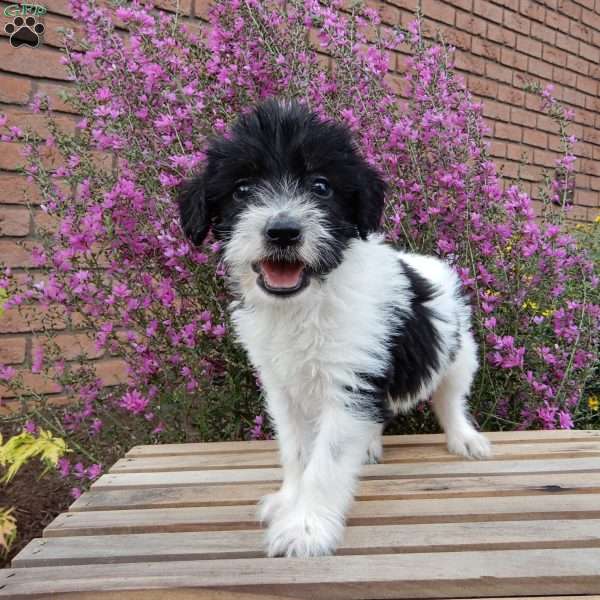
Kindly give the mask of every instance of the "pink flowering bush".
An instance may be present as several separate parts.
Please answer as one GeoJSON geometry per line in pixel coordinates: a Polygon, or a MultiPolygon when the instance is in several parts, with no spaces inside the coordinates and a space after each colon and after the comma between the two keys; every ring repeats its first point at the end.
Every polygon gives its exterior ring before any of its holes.
{"type": "MultiPolygon", "coordinates": [[[[59,471],[79,483],[98,477],[104,464],[133,444],[143,442],[269,436],[260,408],[260,390],[244,355],[230,333],[226,310],[228,299],[216,243],[209,241],[202,249],[192,247],[183,237],[174,200],[178,184],[202,166],[207,136],[225,133],[238,114],[262,99],[273,96],[299,98],[325,118],[343,119],[353,131],[367,160],[382,172],[389,186],[384,227],[392,244],[442,256],[455,267],[472,299],[475,331],[481,347],[481,367],[472,397],[474,414],[485,428],[570,428],[589,415],[584,409],[584,389],[596,362],[599,324],[598,275],[587,253],[564,225],[574,194],[573,138],[567,133],[569,115],[547,90],[538,90],[546,110],[555,118],[565,147],[554,172],[548,174],[541,193],[545,208],[541,219],[536,218],[531,198],[515,184],[504,187],[488,154],[482,111],[453,70],[452,49],[424,43],[417,20],[406,33],[382,27],[376,12],[356,4],[343,13],[341,1],[220,0],[213,3],[209,24],[200,28],[137,1],[113,10],[97,7],[92,0],[72,0],[73,15],[86,29],[83,49],[68,35],[65,61],[76,84],[71,102],[82,116],[73,134],[58,130],[49,114],[50,135],[44,138],[8,129],[5,139],[24,138],[27,143],[27,171],[46,197],[43,207],[55,224],[33,251],[34,267],[27,282],[18,284],[8,271],[0,284],[8,293],[10,306],[34,305],[45,313],[47,335],[33,355],[32,371],[54,378],[74,403],[58,412],[37,396],[25,414],[67,438],[79,458],[62,460],[59,471]],[[89,333],[97,350],[124,359],[128,368],[128,384],[107,389],[89,360],[66,361],[51,331],[56,319],[89,333]],[[390,56],[400,48],[411,50],[406,77],[407,100],[398,98],[387,79],[390,56]],[[63,159],[58,169],[49,164],[47,152],[58,152],[63,159]]],[[[11,367],[0,367],[0,378],[24,397],[31,393],[11,367]]],[[[46,111],[48,102],[40,97],[35,109],[46,111]]]]}

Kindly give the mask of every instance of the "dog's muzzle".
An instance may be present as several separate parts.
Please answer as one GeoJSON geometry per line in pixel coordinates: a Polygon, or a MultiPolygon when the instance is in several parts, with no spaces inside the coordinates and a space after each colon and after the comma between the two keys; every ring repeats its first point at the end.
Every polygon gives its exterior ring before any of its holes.
{"type": "Polygon", "coordinates": [[[258,273],[257,283],[268,293],[281,296],[289,296],[298,292],[309,284],[309,278],[305,264],[298,256],[298,248],[302,242],[302,227],[295,219],[282,215],[269,220],[264,232],[265,242],[268,249],[268,256],[253,265],[254,270],[258,273]]]}

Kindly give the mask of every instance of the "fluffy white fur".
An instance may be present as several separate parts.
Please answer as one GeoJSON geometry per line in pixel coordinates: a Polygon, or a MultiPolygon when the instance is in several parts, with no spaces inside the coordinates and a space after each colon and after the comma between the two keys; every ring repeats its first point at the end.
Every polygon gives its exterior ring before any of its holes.
{"type": "MultiPolygon", "coordinates": [[[[233,317],[238,334],[260,374],[266,391],[269,412],[277,429],[284,479],[281,490],[261,501],[261,518],[268,523],[267,550],[269,555],[308,556],[332,553],[342,537],[345,516],[352,501],[361,464],[378,460],[381,454],[381,425],[362,418],[349,409],[354,400],[351,391],[365,384],[357,380],[357,373],[384,373],[387,366],[383,346],[389,334],[390,306],[399,306],[409,310],[407,278],[397,269],[399,256],[443,292],[431,301],[431,307],[443,315],[462,314],[461,348],[452,362],[447,357],[428,383],[415,397],[391,399],[395,410],[405,410],[418,401],[432,396],[435,412],[447,435],[449,451],[469,457],[482,458],[490,455],[489,441],[472,427],[466,412],[465,402],[477,365],[476,347],[469,329],[469,317],[464,305],[456,302],[457,276],[446,264],[434,258],[397,252],[375,235],[366,240],[352,240],[342,262],[323,282],[314,281],[300,294],[283,302],[272,298],[256,285],[256,277],[240,254],[230,252],[229,259],[245,300],[234,310],[233,317]]],[[[453,333],[438,322],[438,334],[443,341],[453,333]]]]}

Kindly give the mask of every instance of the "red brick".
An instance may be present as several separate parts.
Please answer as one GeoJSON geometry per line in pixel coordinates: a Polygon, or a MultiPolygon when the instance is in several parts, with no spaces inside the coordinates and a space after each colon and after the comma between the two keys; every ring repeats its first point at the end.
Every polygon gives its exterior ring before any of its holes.
{"type": "Polygon", "coordinates": [[[474,15],[465,13],[459,11],[456,14],[456,27],[461,30],[467,31],[473,35],[485,36],[487,22],[482,19],[474,15]]]}
{"type": "Polygon", "coordinates": [[[473,8],[473,12],[485,18],[486,19],[496,23],[502,23],[502,9],[499,7],[484,0],[478,0],[474,2],[473,8]]]}
{"type": "Polygon", "coordinates": [[[540,42],[524,36],[519,35],[517,38],[517,51],[523,52],[531,56],[537,57],[541,57],[542,53],[542,45],[540,42]]]}
{"type": "Polygon", "coordinates": [[[577,75],[573,72],[561,67],[553,67],[553,81],[571,87],[575,87],[577,75]]]}
{"type": "Polygon", "coordinates": [[[553,134],[557,134],[557,127],[555,123],[549,116],[545,115],[537,115],[537,127],[539,130],[549,132],[553,134]]]}
{"type": "Polygon", "coordinates": [[[472,0],[447,0],[448,3],[453,5],[463,10],[468,12],[471,11],[472,7],[472,0]]]}
{"type": "Polygon", "coordinates": [[[543,132],[536,129],[525,129],[523,132],[523,141],[526,145],[535,146],[541,148],[547,148],[548,144],[548,138],[547,134],[543,132]]]}
{"type": "Polygon", "coordinates": [[[569,30],[571,34],[579,39],[584,41],[588,43],[592,43],[592,30],[586,26],[578,22],[574,21],[570,21],[570,26],[569,30]]]}
{"type": "Polygon", "coordinates": [[[92,337],[87,333],[61,333],[54,336],[53,343],[56,344],[61,355],[66,361],[75,360],[82,356],[88,359],[98,359],[104,355],[104,350],[98,350],[92,337]]]}
{"type": "Polygon", "coordinates": [[[497,97],[501,102],[506,102],[510,104],[519,106],[523,106],[524,102],[525,96],[523,91],[509,86],[503,85],[499,87],[497,97]]]}
{"type": "Polygon", "coordinates": [[[30,212],[27,208],[23,207],[5,206],[0,206],[0,236],[27,236],[30,232],[31,217],[30,212]]]}
{"type": "Polygon", "coordinates": [[[504,12],[503,21],[505,26],[520,33],[525,35],[529,35],[530,29],[530,21],[516,13],[509,11],[505,10],[504,12]]]}
{"type": "Polygon", "coordinates": [[[31,81],[23,77],[18,77],[2,73],[0,73],[0,102],[11,103],[24,104],[28,102],[30,98],[32,87],[31,81]]]}
{"type": "Polygon", "coordinates": [[[513,123],[531,128],[534,128],[536,124],[536,115],[530,111],[522,109],[516,107],[512,107],[510,113],[510,119],[513,123]]]}
{"type": "Polygon", "coordinates": [[[507,123],[496,123],[494,129],[494,133],[495,137],[512,141],[517,142],[521,142],[521,127],[507,123]]]}
{"type": "Polygon", "coordinates": [[[558,7],[558,11],[566,15],[572,19],[578,20],[581,15],[581,7],[576,4],[570,0],[559,0],[558,7]]]}
{"type": "Polygon", "coordinates": [[[455,55],[455,64],[457,69],[462,70],[479,75],[484,75],[485,71],[485,62],[481,57],[477,57],[468,52],[461,51],[457,51],[455,55]]]}
{"type": "Polygon", "coordinates": [[[29,371],[24,369],[20,369],[16,372],[22,376],[23,387],[16,393],[11,390],[6,386],[0,385],[0,398],[13,398],[19,395],[31,395],[31,391],[39,394],[56,393],[61,391],[61,386],[53,381],[49,380],[44,374],[33,374],[29,371]]]}
{"type": "Polygon", "coordinates": [[[487,38],[490,40],[506,46],[514,47],[516,44],[516,34],[503,26],[490,23],[488,23],[487,32],[487,38]]]}
{"type": "Polygon", "coordinates": [[[586,61],[573,55],[569,54],[567,58],[566,64],[568,68],[584,75],[588,75],[588,65],[586,61]]]}
{"type": "Polygon", "coordinates": [[[515,69],[523,71],[527,71],[528,63],[528,57],[507,48],[501,48],[500,62],[503,64],[515,69]]]}
{"type": "Polygon", "coordinates": [[[31,241],[16,241],[3,238],[5,239],[0,239],[0,256],[2,257],[2,261],[6,266],[14,268],[32,267],[30,251],[33,244],[31,241]]]}
{"type": "Polygon", "coordinates": [[[533,57],[528,57],[528,71],[533,74],[535,74],[535,77],[550,80],[552,79],[553,69],[552,65],[533,57]]]}
{"type": "Polygon", "coordinates": [[[0,169],[5,170],[12,170],[10,171],[18,170],[23,165],[24,161],[20,153],[22,147],[20,144],[8,142],[0,142],[0,169]]]}
{"type": "Polygon", "coordinates": [[[489,151],[490,155],[495,158],[504,158],[506,155],[506,144],[503,142],[493,140],[490,142],[489,151]]]}
{"type": "Polygon", "coordinates": [[[547,27],[542,24],[538,23],[531,23],[531,31],[530,35],[534,38],[540,40],[544,43],[554,45],[555,43],[556,32],[552,29],[547,27]]]}
{"type": "Polygon", "coordinates": [[[106,360],[100,360],[94,363],[97,376],[100,378],[105,386],[115,385],[127,382],[127,365],[125,361],[118,359],[108,359],[106,360]]]}
{"type": "Polygon", "coordinates": [[[177,11],[181,14],[190,15],[192,11],[193,0],[154,0],[155,6],[169,12],[175,12],[177,11]]]}
{"type": "Polygon", "coordinates": [[[509,121],[510,113],[510,109],[507,105],[494,101],[486,101],[483,105],[483,113],[485,117],[490,119],[504,121],[504,122],[509,121]]]}
{"type": "MultiPolygon", "coordinates": [[[[42,113],[33,113],[26,108],[20,107],[9,108],[3,112],[8,117],[7,126],[18,126],[35,133],[43,139],[47,137],[49,133],[47,117],[42,113]]],[[[54,121],[61,131],[71,134],[75,133],[75,117],[68,115],[54,115],[54,121]]]]}
{"type": "Polygon", "coordinates": [[[511,10],[517,12],[519,8],[519,0],[492,0],[494,3],[503,7],[511,10]]]}
{"type": "Polygon", "coordinates": [[[0,364],[20,364],[25,360],[26,348],[26,340],[24,337],[10,336],[2,336],[0,339],[0,364]]]}
{"type": "Polygon", "coordinates": [[[597,64],[600,60],[600,51],[597,47],[593,46],[581,41],[579,44],[579,54],[584,58],[597,64]]]}
{"type": "Polygon", "coordinates": [[[577,83],[576,87],[583,92],[591,95],[596,96],[598,91],[598,82],[591,78],[578,75],[577,78],[577,83]]]}
{"type": "Polygon", "coordinates": [[[557,48],[544,45],[543,50],[543,60],[559,66],[564,67],[568,56],[565,52],[557,48]]]}
{"type": "Polygon", "coordinates": [[[600,10],[593,12],[584,8],[582,11],[581,23],[588,27],[597,31],[600,30],[600,10]]]}
{"type": "MultiPolygon", "coordinates": [[[[43,41],[45,47],[64,48],[62,29],[67,30],[73,30],[75,33],[75,39],[81,39],[84,34],[84,30],[83,25],[69,18],[48,13],[40,19],[45,27],[43,41]]],[[[75,49],[79,50],[81,47],[76,44],[75,49]]]]}
{"type": "Polygon", "coordinates": [[[540,167],[533,165],[522,165],[520,169],[520,174],[522,178],[528,181],[533,181],[537,182],[541,180],[542,174],[542,170],[540,167]]]}
{"type": "Polygon", "coordinates": [[[510,160],[521,162],[527,162],[529,159],[529,154],[526,149],[520,144],[516,144],[506,143],[506,157],[510,160]]]}
{"type": "Polygon", "coordinates": [[[578,52],[580,42],[576,39],[570,35],[559,32],[556,35],[556,45],[561,49],[574,54],[577,54],[578,52]]]}
{"type": "Polygon", "coordinates": [[[454,25],[455,19],[455,11],[454,7],[450,6],[445,3],[438,0],[422,0],[421,6],[422,8],[423,14],[437,21],[439,21],[448,25],[454,25]]]}
{"type": "Polygon", "coordinates": [[[569,28],[570,22],[569,18],[565,16],[558,13],[557,11],[547,10],[546,13],[546,24],[551,27],[559,30],[565,32],[569,32],[569,28]]]}
{"type": "Polygon", "coordinates": [[[22,175],[8,174],[4,173],[0,175],[0,204],[39,204],[41,201],[41,195],[38,187],[33,183],[28,182],[26,176],[22,175]]]}
{"type": "Polygon", "coordinates": [[[4,45],[1,65],[4,70],[22,75],[64,80],[68,80],[68,72],[65,65],[60,64],[60,60],[64,53],[43,46],[36,48],[22,47],[14,48],[9,45],[4,45]]]}
{"type": "Polygon", "coordinates": [[[53,329],[64,329],[65,325],[63,320],[55,319],[50,319],[50,315],[55,315],[57,310],[59,315],[64,313],[62,309],[54,307],[51,313],[37,306],[21,307],[21,311],[15,308],[5,309],[4,313],[0,318],[0,333],[22,333],[43,330],[46,323],[51,323],[53,329]]]}
{"type": "Polygon", "coordinates": [[[554,167],[557,157],[555,153],[544,150],[535,149],[534,154],[534,164],[543,166],[548,167],[554,167]]]}
{"type": "Polygon", "coordinates": [[[544,21],[545,15],[545,11],[544,7],[536,3],[529,0],[520,0],[520,12],[528,17],[528,18],[542,22],[544,21]]]}
{"type": "Polygon", "coordinates": [[[472,52],[477,55],[481,55],[491,60],[495,61],[499,61],[500,55],[500,47],[495,44],[480,38],[473,38],[472,43],[472,52]]]}
{"type": "Polygon", "coordinates": [[[486,76],[492,79],[500,81],[508,84],[512,83],[513,75],[513,70],[509,68],[493,63],[488,63],[486,66],[486,76]]]}
{"type": "Polygon", "coordinates": [[[565,88],[563,92],[563,96],[562,100],[567,103],[575,106],[584,107],[586,106],[586,96],[580,92],[569,88],[565,88]]]}
{"type": "Polygon", "coordinates": [[[481,96],[487,97],[496,98],[498,93],[498,83],[479,77],[471,76],[468,80],[468,88],[475,94],[481,96]]]}
{"type": "Polygon", "coordinates": [[[71,85],[67,82],[57,83],[42,81],[37,81],[37,93],[42,94],[48,97],[51,108],[55,111],[77,114],[76,110],[72,105],[64,100],[63,93],[68,91],[71,85]]]}

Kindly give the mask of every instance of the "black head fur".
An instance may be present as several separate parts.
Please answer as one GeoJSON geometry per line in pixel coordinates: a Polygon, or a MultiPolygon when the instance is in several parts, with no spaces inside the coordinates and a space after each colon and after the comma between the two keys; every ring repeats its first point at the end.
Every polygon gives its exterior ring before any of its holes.
{"type": "Polygon", "coordinates": [[[251,180],[272,185],[287,178],[301,185],[314,174],[326,176],[335,194],[327,201],[326,212],[339,235],[364,238],[379,227],[384,205],[385,184],[379,175],[360,155],[350,133],[346,127],[330,121],[324,121],[301,104],[270,100],[261,104],[249,113],[242,115],[233,127],[231,135],[215,139],[209,144],[204,172],[187,183],[180,191],[179,202],[182,226],[187,236],[196,244],[202,243],[212,225],[216,238],[227,238],[244,206],[233,200],[233,193],[239,180],[251,180]]]}

